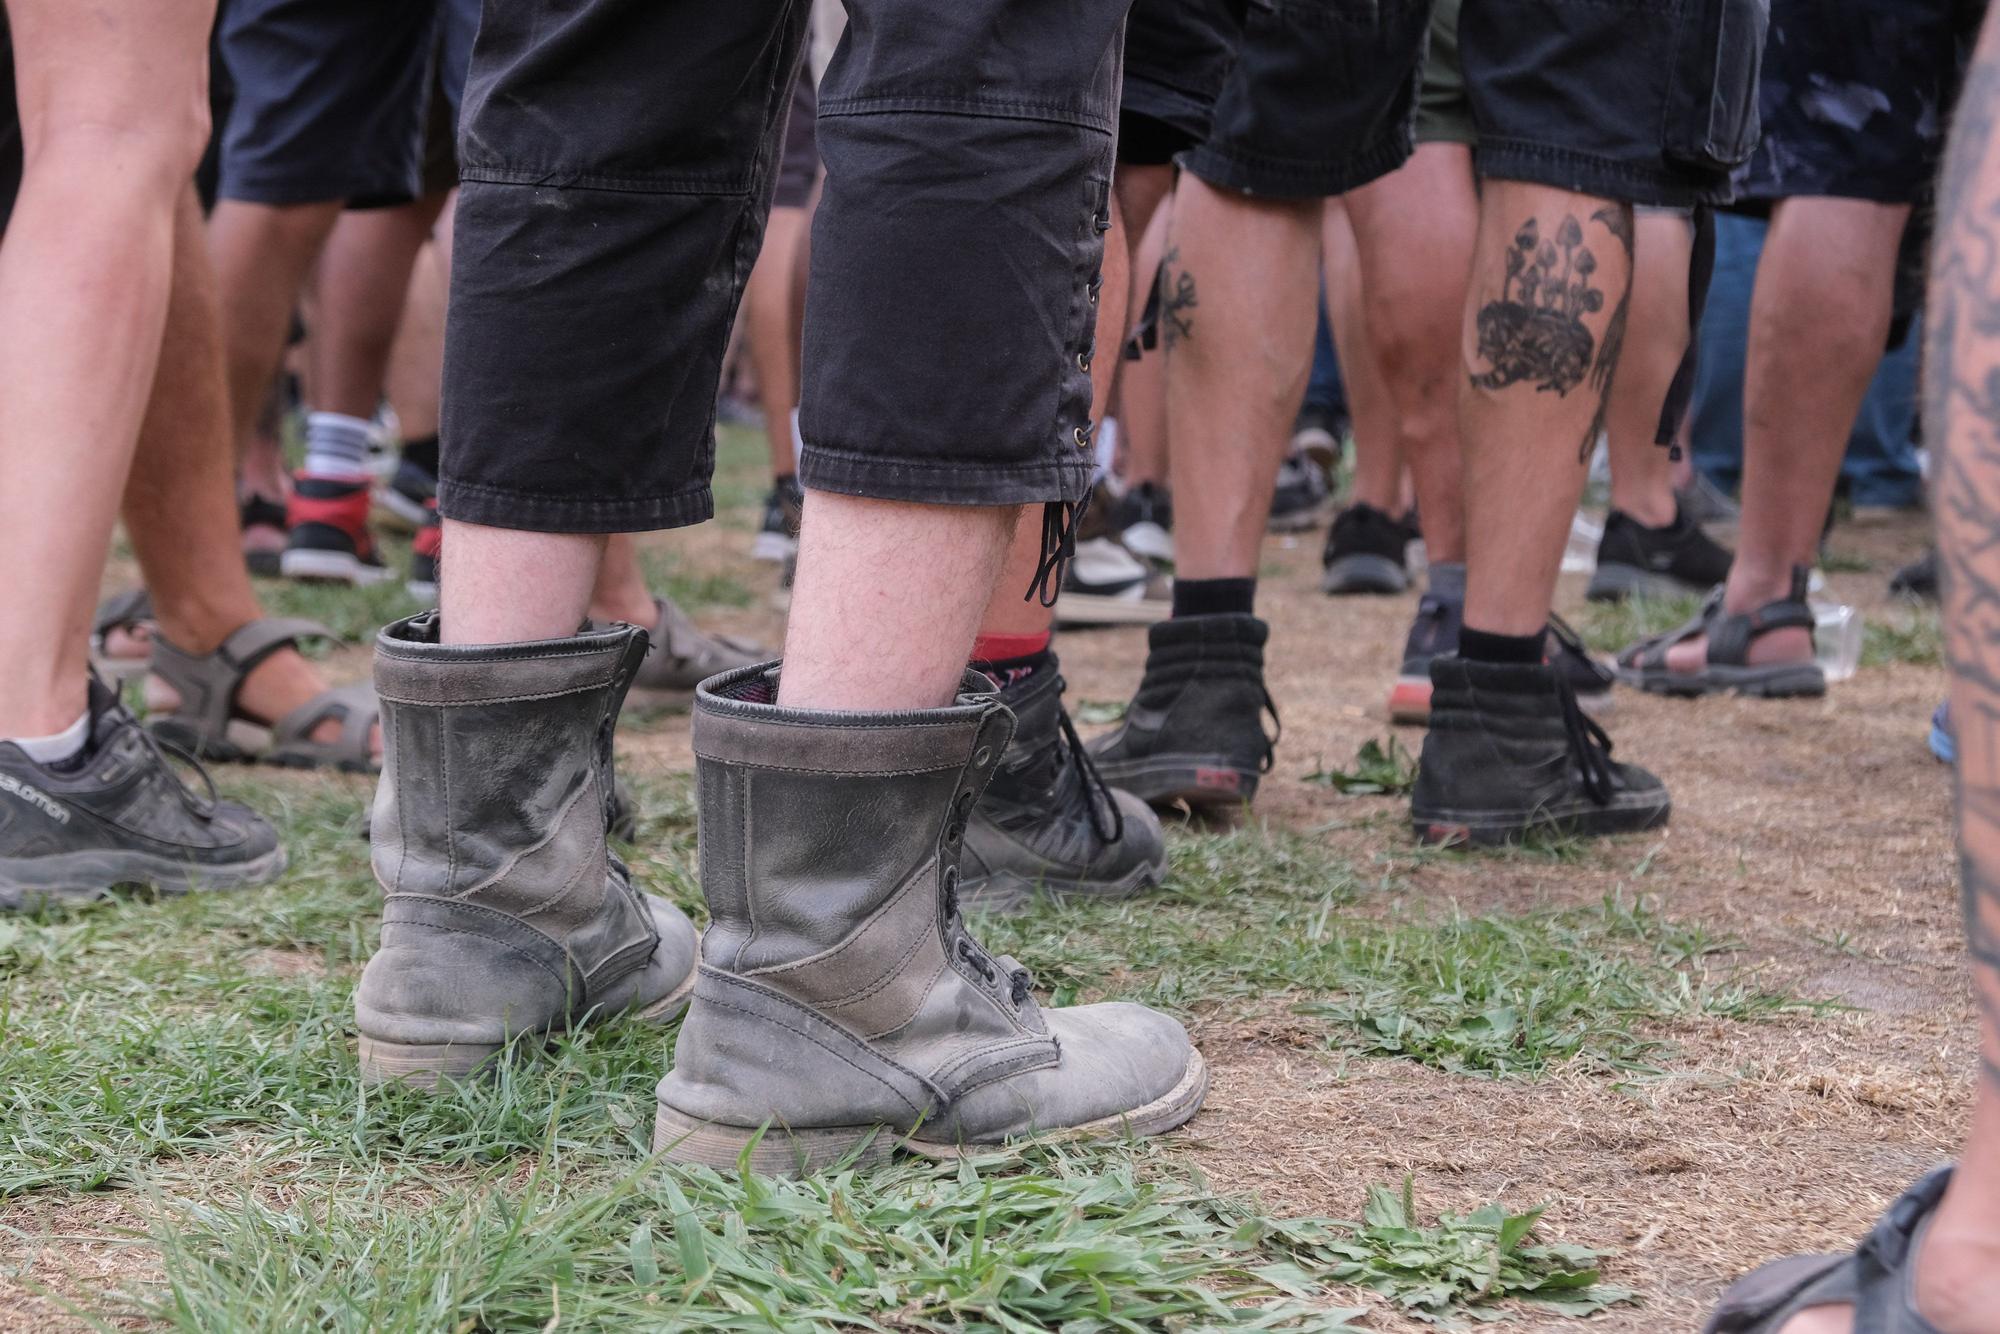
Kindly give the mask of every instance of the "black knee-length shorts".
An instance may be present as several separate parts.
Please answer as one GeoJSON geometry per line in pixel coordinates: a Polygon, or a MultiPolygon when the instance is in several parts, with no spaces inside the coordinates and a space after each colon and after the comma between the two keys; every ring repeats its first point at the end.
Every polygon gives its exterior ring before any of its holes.
{"type": "MultiPolygon", "coordinates": [[[[444,394],[440,512],[459,521],[546,531],[631,531],[685,525],[710,517],[715,393],[730,324],[762,235],[809,5],[795,0],[487,0],[466,92],[444,394]]],[[[849,0],[850,24],[821,86],[817,128],[826,177],[813,231],[801,394],[801,482],[814,489],[910,502],[995,505],[1080,500],[1092,473],[1089,372],[1112,159],[1124,0],[849,0]]]]}

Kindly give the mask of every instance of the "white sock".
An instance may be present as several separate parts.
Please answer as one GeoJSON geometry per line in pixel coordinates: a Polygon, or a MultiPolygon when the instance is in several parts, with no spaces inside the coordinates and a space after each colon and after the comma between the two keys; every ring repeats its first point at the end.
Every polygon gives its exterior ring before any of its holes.
{"type": "Polygon", "coordinates": [[[315,411],[307,415],[303,473],[314,476],[340,478],[359,478],[368,475],[367,460],[373,425],[369,420],[339,413],[315,411]]]}
{"type": "Polygon", "coordinates": [[[73,758],[83,750],[89,736],[90,714],[87,709],[74,723],[62,731],[48,736],[11,739],[12,744],[19,748],[28,758],[44,766],[55,764],[73,758]]]}

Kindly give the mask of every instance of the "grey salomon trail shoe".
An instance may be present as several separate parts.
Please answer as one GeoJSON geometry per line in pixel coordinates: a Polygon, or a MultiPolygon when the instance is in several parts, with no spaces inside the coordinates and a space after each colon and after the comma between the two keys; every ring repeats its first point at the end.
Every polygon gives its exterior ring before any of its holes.
{"type": "Polygon", "coordinates": [[[1091,743],[1090,754],[1106,782],[1153,804],[1183,803],[1193,808],[1224,808],[1249,803],[1273,760],[1275,738],[1267,738],[1262,720],[1265,711],[1277,716],[1263,680],[1263,651],[1269,627],[1253,615],[1227,614],[1176,618],[1151,626],[1143,678],[1118,730],[1091,743]]]}
{"type": "Polygon", "coordinates": [[[960,854],[974,810],[1012,738],[1012,716],[970,672],[954,705],[934,710],[871,713],[795,711],[775,705],[776,671],[752,667],[705,683],[694,706],[703,888],[711,915],[692,1005],[679,1035],[673,1068],[659,1084],[655,1143],[670,1159],[730,1168],[753,1142],[747,1165],[762,1173],[816,1170],[860,1149],[862,1162],[883,1161],[897,1148],[939,1158],[1033,1134],[1154,1134],[1182,1125],[1202,1104],[1206,1067],[1176,1020],[1134,1004],[1104,1004],[1043,1012],[1031,997],[1032,979],[1012,958],[992,956],[968,935],[957,907],[960,854]]]}
{"type": "Polygon", "coordinates": [[[1159,885],[1166,868],[1166,849],[1158,817],[1138,797],[1106,787],[1082,747],[1062,703],[1064,682],[1053,664],[1003,688],[998,697],[1017,717],[1016,731],[966,829],[959,893],[967,904],[1003,911],[1024,906],[1037,891],[1056,897],[1122,898],[1159,885]]]}
{"type": "Polygon", "coordinates": [[[90,736],[81,755],[57,766],[37,763],[12,743],[0,743],[0,911],[28,908],[50,900],[86,901],[101,898],[118,885],[142,885],[171,893],[251,887],[271,882],[285,870],[286,856],[272,827],[245,806],[218,798],[198,763],[181,756],[206,789],[199,793],[186,785],[161,746],[98,679],[89,685],[90,736]]]}
{"type": "Polygon", "coordinates": [[[662,1022],[681,1011],[691,989],[698,934],[678,908],[638,890],[605,840],[615,789],[611,742],[624,691],[646,651],[646,633],[632,626],[588,627],[574,638],[497,646],[441,646],[435,611],[388,626],[377,640],[375,679],[383,710],[385,758],[372,820],[372,861],[386,894],[380,948],[366,965],[356,996],[362,1075],[369,1080],[403,1080],[425,1088],[473,1073],[518,1035],[558,1031],[628,1011],[662,1022]]]}

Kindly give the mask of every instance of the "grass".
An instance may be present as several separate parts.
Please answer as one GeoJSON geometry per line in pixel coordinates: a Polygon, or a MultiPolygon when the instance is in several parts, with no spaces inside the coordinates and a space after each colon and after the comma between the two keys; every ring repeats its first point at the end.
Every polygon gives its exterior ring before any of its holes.
{"type": "Polygon", "coordinates": [[[1330,787],[1343,795],[1358,796],[1406,794],[1414,787],[1418,760],[1391,734],[1386,745],[1380,740],[1371,738],[1360,746],[1349,770],[1326,769],[1323,759],[1319,769],[1307,775],[1304,781],[1330,787]]]}
{"type": "Polygon", "coordinates": [[[1862,666],[1872,667],[1898,663],[1937,667],[1943,663],[1943,639],[1940,614],[1935,606],[1892,609],[1881,618],[1864,621],[1862,666]]]}
{"type": "Polygon", "coordinates": [[[1700,594],[1672,598],[1630,598],[1617,603],[1588,603],[1573,623],[1587,646],[1596,653],[1616,653],[1641,640],[1676,628],[1698,614],[1702,601],[1700,594]]]}
{"type": "MultiPolygon", "coordinates": [[[[271,781],[238,772],[226,784],[274,815],[294,856],[284,884],[256,894],[127,899],[105,907],[0,920],[0,1195],[58,1207],[91,1191],[124,1190],[146,1279],[82,1303],[91,1319],[193,1330],[524,1330],[533,1328],[1023,1330],[1351,1329],[1359,1291],[1429,1319],[1578,1314],[1629,1295],[1597,1279],[1597,1256],[1529,1237],[1539,1211],[1495,1203],[1421,1222],[1407,1196],[1377,1190],[1356,1222],[1275,1217],[1254,1200],[1217,1195],[1170,1146],[1033,1148],[962,1166],[906,1162],[884,1171],[778,1183],[661,1166],[647,1157],[654,1084],[670,1060],[674,1030],[620,1021],[563,1039],[448,1097],[362,1087],[353,1064],[351,990],[374,941],[377,898],[358,833],[369,783],[329,776],[271,781]]],[[[1398,872],[1357,867],[1308,838],[1254,828],[1174,835],[1168,885],[1142,902],[1050,906],[977,924],[989,944],[1035,966],[1049,1004],[1118,997],[1159,1004],[1203,1026],[1273,1006],[1333,1048],[1471,1076],[1533,1078],[1561,1065],[1621,1077],[1657,1066],[1674,1022],[1695,1015],[1755,1021],[1792,1004],[1734,972],[1724,943],[1622,899],[1568,911],[1468,917],[1401,900],[1398,872]]],[[[632,862],[645,884],[699,911],[692,785],[681,776],[638,781],[644,814],[632,862]]],[[[0,1215],[0,1292],[18,1258],[65,1247],[43,1229],[9,1233],[0,1215]]]]}

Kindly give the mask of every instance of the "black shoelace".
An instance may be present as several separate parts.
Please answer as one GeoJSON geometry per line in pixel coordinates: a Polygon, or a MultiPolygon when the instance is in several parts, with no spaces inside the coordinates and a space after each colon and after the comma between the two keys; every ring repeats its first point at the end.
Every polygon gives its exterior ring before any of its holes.
{"type": "Polygon", "coordinates": [[[144,726],[120,704],[115,703],[106,711],[113,716],[114,727],[131,729],[150,753],[160,769],[168,778],[179,801],[188,812],[203,821],[213,820],[220,798],[212,778],[196,756],[184,748],[160,738],[144,726]],[[181,773],[183,766],[200,780],[205,793],[199,793],[184,780],[181,773]]]}
{"type": "Polygon", "coordinates": [[[1061,736],[1058,746],[1067,751],[1061,762],[1073,765],[1080,791],[1088,810],[1093,830],[1106,843],[1121,842],[1124,831],[1123,815],[1109,786],[1102,778],[1075,730],[1068,712],[1065,708],[1058,713],[1061,736]]]}
{"type": "Polygon", "coordinates": [[[1548,630],[1559,646],[1587,668],[1595,679],[1608,688],[1616,681],[1615,675],[1594,657],[1575,630],[1563,619],[1552,613],[1548,620],[1548,630]]]}
{"type": "Polygon", "coordinates": [[[1568,681],[1556,676],[1555,683],[1572,756],[1578,765],[1586,791],[1598,805],[1609,805],[1614,791],[1614,776],[1610,756],[1614,746],[1607,732],[1583,711],[1568,681]]]}
{"type": "Polygon", "coordinates": [[[1076,535],[1092,499],[1092,492],[1087,490],[1081,500],[1073,505],[1053,500],[1044,504],[1040,560],[1023,600],[1036,599],[1043,607],[1053,607],[1059,597],[1069,562],[1076,554],[1076,535]]]}
{"type": "Polygon", "coordinates": [[[1273,722],[1274,734],[1264,739],[1264,752],[1258,768],[1262,774],[1271,772],[1275,764],[1275,748],[1282,738],[1282,722],[1274,701],[1267,688],[1262,683],[1260,678],[1260,691],[1262,698],[1263,707],[1269,714],[1273,722]]]}

